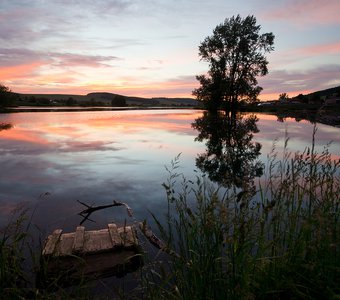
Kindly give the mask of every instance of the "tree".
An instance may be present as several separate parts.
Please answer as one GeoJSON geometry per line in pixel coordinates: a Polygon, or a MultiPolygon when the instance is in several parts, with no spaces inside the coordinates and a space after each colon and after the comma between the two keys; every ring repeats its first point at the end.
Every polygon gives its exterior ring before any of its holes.
{"type": "Polygon", "coordinates": [[[124,96],[120,95],[114,95],[111,101],[111,106],[120,107],[125,107],[126,105],[126,98],[124,96]]]}
{"type": "Polygon", "coordinates": [[[248,103],[256,101],[259,94],[262,89],[258,84],[256,77],[265,75],[269,72],[267,67],[268,63],[265,54],[274,50],[274,35],[271,33],[260,34],[261,25],[256,25],[256,18],[253,16],[248,16],[243,19],[239,15],[228,18],[214,29],[212,36],[206,37],[199,47],[199,55],[201,60],[209,63],[209,70],[207,74],[195,76],[200,83],[200,87],[192,92],[198,99],[204,103],[206,108],[210,110],[216,110],[223,107],[227,110],[234,110],[241,99],[245,99],[248,103]]]}
{"type": "Polygon", "coordinates": [[[290,98],[289,97],[287,93],[282,93],[280,94],[279,95],[279,99],[277,100],[282,101],[286,101],[290,98]]]}
{"type": "Polygon", "coordinates": [[[7,107],[13,105],[16,99],[16,94],[11,91],[10,88],[2,84],[0,84],[0,107],[7,107]]]}
{"type": "Polygon", "coordinates": [[[73,97],[69,97],[66,101],[65,105],[66,104],[68,106],[72,106],[77,104],[77,102],[74,98],[73,100],[73,97]]]}

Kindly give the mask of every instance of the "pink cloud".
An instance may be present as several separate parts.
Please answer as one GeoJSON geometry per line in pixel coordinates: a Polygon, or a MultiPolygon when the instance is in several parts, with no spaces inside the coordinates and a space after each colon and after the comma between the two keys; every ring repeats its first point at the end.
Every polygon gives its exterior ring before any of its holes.
{"type": "Polygon", "coordinates": [[[49,56],[53,57],[57,61],[56,65],[58,66],[65,67],[72,67],[83,66],[96,68],[101,67],[109,66],[109,65],[105,63],[114,60],[119,60],[119,58],[114,56],[108,56],[90,55],[86,55],[67,53],[49,53],[49,56]]]}
{"type": "Polygon", "coordinates": [[[312,55],[310,56],[319,55],[338,54],[340,54],[340,42],[336,42],[332,43],[324,44],[308,46],[294,50],[297,53],[304,56],[307,55],[312,55]]]}
{"type": "MultiPolygon", "coordinates": [[[[34,51],[26,49],[11,48],[0,48],[0,80],[11,87],[14,91],[21,92],[40,92],[36,89],[41,89],[42,87],[55,88],[55,85],[60,85],[65,84],[65,88],[69,88],[67,85],[75,83],[81,74],[77,72],[77,67],[84,68],[93,68],[110,67],[109,62],[120,59],[114,56],[86,55],[80,54],[34,51]]],[[[82,82],[78,80],[78,84],[82,86],[82,82]]],[[[41,92],[46,92],[45,88],[41,92]]]]}
{"type": "Polygon", "coordinates": [[[191,92],[198,84],[194,76],[182,76],[180,77],[156,82],[148,81],[141,81],[133,77],[125,77],[123,81],[119,83],[114,81],[106,83],[97,82],[95,83],[88,83],[82,86],[67,87],[68,91],[71,92],[78,91],[84,94],[91,92],[98,92],[105,91],[129,96],[146,97],[192,97],[191,92]]]}
{"type": "Polygon", "coordinates": [[[15,66],[29,62],[33,60],[38,60],[44,61],[47,65],[52,64],[63,67],[67,66],[74,67],[80,66],[91,67],[99,67],[108,66],[108,62],[115,60],[120,60],[120,58],[113,56],[91,55],[78,54],[70,53],[48,52],[40,51],[33,51],[28,49],[14,48],[0,48],[1,63],[0,67],[5,66],[15,66]]]}
{"type": "Polygon", "coordinates": [[[322,1],[318,0],[289,0],[284,2],[282,5],[269,11],[265,13],[265,17],[269,19],[275,20],[279,19],[292,21],[297,24],[303,25],[308,24],[320,24],[324,25],[331,24],[340,24],[339,12],[340,10],[340,0],[326,0],[322,1]]]}
{"type": "Polygon", "coordinates": [[[276,95],[276,97],[270,99],[277,99],[279,94],[285,92],[289,94],[289,96],[295,96],[301,93],[306,94],[316,91],[337,86],[340,85],[340,80],[338,74],[340,74],[340,65],[323,65],[325,66],[318,67],[303,71],[299,70],[292,71],[280,70],[272,71],[265,77],[259,79],[259,84],[263,87],[263,91],[260,96],[260,99],[264,99],[268,100],[270,96],[276,95]]]}
{"type": "Polygon", "coordinates": [[[271,54],[269,58],[270,64],[269,66],[270,70],[277,69],[275,70],[284,69],[289,65],[294,66],[295,63],[300,64],[304,60],[308,59],[312,59],[318,64],[322,59],[326,58],[333,59],[333,61],[339,61],[338,56],[340,56],[340,42],[332,42],[328,43],[309,45],[297,48],[293,48],[288,50],[279,51],[275,53],[271,54]]]}

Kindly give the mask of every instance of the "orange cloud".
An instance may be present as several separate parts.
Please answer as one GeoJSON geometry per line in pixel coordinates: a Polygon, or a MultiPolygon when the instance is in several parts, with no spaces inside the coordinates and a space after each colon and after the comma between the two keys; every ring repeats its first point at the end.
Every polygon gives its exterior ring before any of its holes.
{"type": "MultiPolygon", "coordinates": [[[[279,98],[279,94],[286,92],[287,91],[281,90],[283,91],[279,91],[276,93],[261,93],[259,97],[260,101],[276,100],[279,98]]],[[[300,94],[304,94],[305,95],[316,91],[311,89],[310,90],[304,89],[297,89],[289,92],[287,92],[288,96],[290,97],[294,97],[300,94]]]]}
{"type": "Polygon", "coordinates": [[[84,95],[93,92],[110,92],[128,96],[147,97],[192,97],[191,92],[197,85],[193,76],[156,82],[139,81],[135,78],[121,80],[119,79],[110,81],[106,79],[91,81],[92,80],[84,81],[78,80],[75,76],[79,74],[72,74],[64,72],[65,73],[50,74],[46,75],[42,74],[34,78],[34,82],[30,82],[29,86],[22,85],[15,89],[11,88],[16,92],[25,93],[51,93],[74,94],[79,94],[84,95]]]}
{"type": "Polygon", "coordinates": [[[22,65],[3,67],[0,68],[0,80],[5,81],[15,80],[15,79],[28,77],[29,76],[33,76],[33,75],[39,67],[43,65],[43,63],[39,61],[34,61],[34,62],[22,65]]]}

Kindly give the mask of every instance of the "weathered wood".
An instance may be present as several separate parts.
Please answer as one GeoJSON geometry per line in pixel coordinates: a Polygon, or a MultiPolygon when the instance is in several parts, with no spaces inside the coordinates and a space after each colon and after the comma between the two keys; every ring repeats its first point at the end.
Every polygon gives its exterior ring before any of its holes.
{"type": "Polygon", "coordinates": [[[102,229],[104,230],[90,231],[86,231],[85,234],[85,241],[83,251],[88,254],[95,253],[104,252],[109,250],[113,250],[112,248],[112,244],[111,239],[109,233],[107,229],[102,229]]]}
{"type": "Polygon", "coordinates": [[[124,247],[130,247],[136,244],[137,243],[137,239],[134,227],[129,226],[126,226],[119,228],[118,231],[120,235],[122,240],[122,245],[123,243],[124,247]]]}
{"type": "Polygon", "coordinates": [[[178,257],[180,257],[179,254],[172,250],[168,248],[165,242],[164,242],[155,235],[151,229],[146,223],[140,222],[139,225],[139,227],[141,231],[150,242],[153,245],[159,249],[171,255],[178,257]]]}
{"type": "Polygon", "coordinates": [[[129,217],[132,217],[133,213],[131,208],[125,203],[114,200],[112,204],[95,206],[92,206],[78,200],[76,201],[88,208],[86,208],[78,214],[83,217],[83,219],[80,223],[81,226],[86,220],[94,221],[90,219],[89,220],[90,215],[94,212],[98,210],[100,210],[117,206],[125,206],[129,217]]]}
{"type": "Polygon", "coordinates": [[[48,237],[47,241],[43,250],[43,255],[50,255],[54,253],[56,248],[56,246],[59,241],[60,237],[62,233],[62,230],[60,229],[58,229],[54,231],[53,234],[48,237]]]}
{"type": "Polygon", "coordinates": [[[70,233],[67,233],[61,234],[59,242],[57,245],[55,253],[59,256],[64,256],[71,255],[72,253],[73,246],[75,234],[74,232],[70,233]]]}
{"type": "Polygon", "coordinates": [[[73,245],[73,250],[72,252],[76,254],[79,253],[80,253],[83,251],[84,241],[85,227],[83,226],[78,226],[76,229],[73,245]]]}
{"type": "Polygon", "coordinates": [[[47,267],[47,272],[53,277],[63,278],[66,273],[73,278],[78,278],[84,275],[91,276],[95,274],[101,277],[104,276],[121,275],[138,269],[142,264],[142,251],[139,245],[136,233],[136,229],[132,226],[127,226],[119,227],[115,224],[108,224],[107,229],[87,231],[83,226],[78,226],[75,232],[67,233],[62,233],[61,229],[55,231],[47,239],[43,253],[43,259],[46,259],[47,267]]]}
{"type": "Polygon", "coordinates": [[[108,223],[108,229],[110,236],[113,248],[122,245],[122,240],[119,233],[118,232],[117,225],[115,224],[110,223],[109,225],[108,223]]]}

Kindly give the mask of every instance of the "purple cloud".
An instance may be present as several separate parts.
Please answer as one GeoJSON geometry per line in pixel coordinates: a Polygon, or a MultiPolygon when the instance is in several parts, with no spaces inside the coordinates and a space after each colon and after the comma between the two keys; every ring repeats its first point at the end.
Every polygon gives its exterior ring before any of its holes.
{"type": "Polygon", "coordinates": [[[114,60],[120,60],[120,58],[113,56],[90,55],[75,54],[69,53],[68,53],[50,53],[49,56],[54,58],[54,59],[58,61],[55,65],[65,67],[72,66],[70,67],[79,66],[93,67],[97,68],[98,67],[109,66],[109,65],[105,63],[114,60]]]}
{"type": "Polygon", "coordinates": [[[311,92],[328,88],[333,87],[340,84],[340,80],[338,75],[340,74],[340,65],[325,65],[318,67],[304,71],[298,70],[294,71],[278,70],[270,72],[266,77],[259,78],[259,84],[264,88],[263,93],[269,93],[296,92],[311,92]]]}
{"type": "Polygon", "coordinates": [[[40,51],[33,51],[28,49],[10,48],[0,48],[0,54],[1,60],[0,67],[9,66],[14,66],[18,65],[27,64],[36,61],[42,61],[48,64],[65,67],[69,66],[73,67],[78,66],[95,67],[99,67],[108,66],[108,62],[115,60],[120,60],[120,58],[113,56],[91,55],[78,54],[68,53],[46,52],[40,51]]]}
{"type": "MultiPolygon", "coordinates": [[[[336,0],[326,0],[322,1],[318,0],[289,0],[285,1],[281,1],[281,3],[273,8],[268,10],[264,13],[264,17],[271,20],[282,20],[286,21],[288,20],[296,24],[300,25],[313,24],[313,25],[318,24],[324,25],[333,24],[340,24],[339,12],[340,10],[340,1],[336,0]]],[[[276,2],[271,2],[270,5],[276,5],[276,2]]]]}

